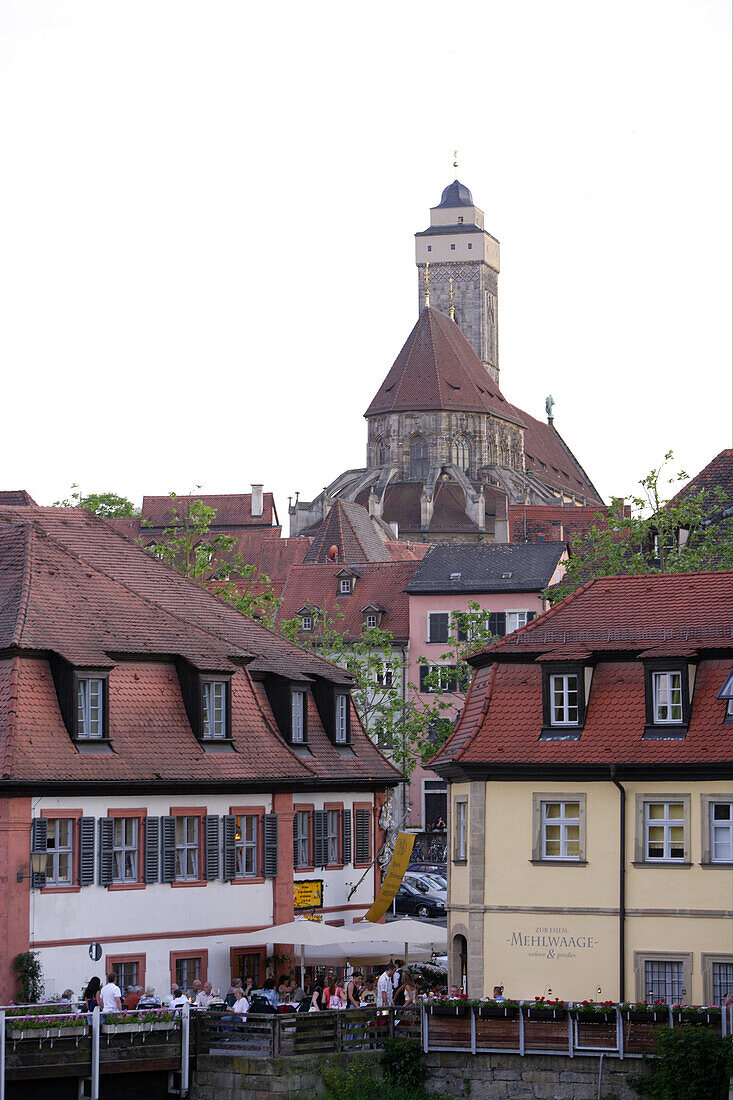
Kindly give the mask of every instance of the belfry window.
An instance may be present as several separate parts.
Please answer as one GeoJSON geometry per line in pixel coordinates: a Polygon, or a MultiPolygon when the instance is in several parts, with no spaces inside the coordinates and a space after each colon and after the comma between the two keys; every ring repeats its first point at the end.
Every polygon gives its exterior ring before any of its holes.
{"type": "Polygon", "coordinates": [[[410,476],[416,480],[421,480],[427,478],[429,467],[428,446],[424,436],[418,435],[412,439],[410,446],[410,476]]]}

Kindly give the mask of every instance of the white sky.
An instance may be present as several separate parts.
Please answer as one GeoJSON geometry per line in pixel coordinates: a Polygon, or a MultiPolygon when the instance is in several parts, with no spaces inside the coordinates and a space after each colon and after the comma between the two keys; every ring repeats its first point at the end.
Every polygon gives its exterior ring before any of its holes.
{"type": "Polygon", "coordinates": [[[287,496],[297,490],[308,500],[343,470],[365,464],[366,407],[416,321],[418,301],[413,237],[455,174],[468,185],[502,247],[499,308],[502,389],[511,401],[540,417],[552,392],[557,426],[603,495],[626,492],[670,447],[691,474],[731,441],[731,6],[728,0],[472,0],[462,3],[229,2],[225,0],[5,0],[0,8],[0,364],[4,412],[0,437],[0,488],[26,487],[41,504],[63,496],[75,480],[86,490],[115,490],[139,502],[145,492],[246,491],[253,480],[273,491],[286,528],[287,496]]]}

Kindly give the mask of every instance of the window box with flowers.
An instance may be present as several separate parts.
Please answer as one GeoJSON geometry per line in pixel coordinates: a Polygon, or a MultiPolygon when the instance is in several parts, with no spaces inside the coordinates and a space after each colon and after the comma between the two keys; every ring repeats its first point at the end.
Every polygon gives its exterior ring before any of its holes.
{"type": "Polygon", "coordinates": [[[475,1011],[477,1017],[487,1019],[517,1019],[519,1014],[519,1002],[508,1000],[501,1001],[487,1000],[482,1000],[476,1004],[475,1011]]]}
{"type": "Polygon", "coordinates": [[[56,1040],[62,1038],[80,1037],[87,1034],[88,1028],[86,1015],[80,1014],[62,1016],[54,1013],[50,1015],[39,1014],[11,1017],[7,1019],[7,1029],[10,1037],[14,1042],[27,1039],[34,1039],[40,1042],[44,1039],[56,1040]]]}
{"type": "Polygon", "coordinates": [[[179,1014],[173,1011],[164,1009],[150,1009],[150,1010],[126,1012],[116,1012],[108,1013],[104,1016],[101,1029],[104,1034],[120,1034],[136,1032],[162,1031],[171,1032],[181,1025],[179,1014]]]}
{"type": "Polygon", "coordinates": [[[673,1021],[675,1025],[719,1025],[721,1020],[721,1009],[713,1005],[702,1005],[698,1006],[679,1004],[672,1006],[673,1021]]]}
{"type": "Polygon", "coordinates": [[[645,1002],[629,1002],[619,1006],[623,1015],[631,1022],[640,1023],[669,1023],[669,1007],[664,1001],[645,1002]]]}
{"type": "Polygon", "coordinates": [[[462,1017],[467,1017],[470,1012],[471,1003],[466,996],[460,996],[457,998],[444,998],[426,1003],[426,1008],[429,1014],[439,1016],[462,1017]]]}
{"type": "Polygon", "coordinates": [[[567,1007],[566,1003],[558,999],[553,999],[549,1000],[543,997],[536,997],[534,1001],[523,1005],[526,1019],[535,1021],[562,1020],[567,1017],[567,1007]]]}
{"type": "Polygon", "coordinates": [[[604,1023],[615,1022],[616,1016],[616,1009],[613,1001],[599,1002],[586,1001],[574,1004],[569,1010],[571,1017],[576,1020],[589,1023],[604,1023]]]}

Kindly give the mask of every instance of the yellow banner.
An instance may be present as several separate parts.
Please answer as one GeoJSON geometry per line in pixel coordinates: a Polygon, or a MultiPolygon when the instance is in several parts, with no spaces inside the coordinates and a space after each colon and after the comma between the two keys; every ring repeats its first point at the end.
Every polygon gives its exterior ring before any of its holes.
{"type": "Polygon", "coordinates": [[[294,882],[294,909],[297,910],[313,908],[318,908],[323,906],[323,884],[322,880],[308,880],[294,882]]]}
{"type": "Polygon", "coordinates": [[[385,914],[394,899],[403,879],[404,874],[408,867],[415,839],[415,835],[400,832],[397,837],[391,861],[378,894],[370,909],[365,915],[365,919],[374,922],[379,921],[385,914]]]}

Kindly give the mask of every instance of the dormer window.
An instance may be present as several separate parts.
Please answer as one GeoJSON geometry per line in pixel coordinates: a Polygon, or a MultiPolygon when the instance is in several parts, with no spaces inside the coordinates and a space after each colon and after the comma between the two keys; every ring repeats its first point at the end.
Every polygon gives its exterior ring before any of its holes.
{"type": "Polygon", "coordinates": [[[303,632],[311,632],[313,628],[313,617],[309,614],[305,614],[301,616],[301,628],[303,632]]]}
{"type": "Polygon", "coordinates": [[[349,740],[349,696],[342,692],[337,692],[335,699],[336,706],[335,713],[335,740],[337,744],[347,744],[349,740]]]}
{"type": "Polygon", "coordinates": [[[579,712],[578,676],[574,674],[553,674],[550,678],[550,723],[554,726],[574,726],[578,724],[579,712]]]}
{"type": "Polygon", "coordinates": [[[725,701],[726,705],[725,716],[725,722],[729,723],[733,723],[733,670],[732,670],[717,695],[717,698],[725,701]]]}
{"type": "Polygon", "coordinates": [[[369,629],[373,629],[377,628],[378,624],[378,618],[376,613],[367,613],[365,617],[365,626],[369,629]]]}
{"type": "Polygon", "coordinates": [[[293,744],[303,744],[306,740],[306,690],[293,688],[291,694],[291,740],[293,744]]]}
{"type": "Polygon", "coordinates": [[[342,577],[339,581],[339,594],[344,595],[350,595],[352,591],[352,577],[342,577]]]}
{"type": "Polygon", "coordinates": [[[105,737],[105,680],[97,677],[77,677],[77,699],[76,738],[81,739],[100,739],[105,737]]]}
{"type": "Polygon", "coordinates": [[[563,664],[552,665],[543,669],[543,696],[544,724],[540,736],[542,740],[571,740],[579,738],[585,719],[586,671],[582,665],[563,664]]]}
{"type": "Polygon", "coordinates": [[[202,740],[223,740],[228,738],[228,682],[221,680],[204,680],[201,685],[202,719],[202,740]]]}
{"type": "Polygon", "coordinates": [[[677,671],[669,672],[654,672],[652,676],[653,704],[654,723],[664,724],[681,723],[683,719],[682,692],[682,673],[677,671]]]}
{"type": "Polygon", "coordinates": [[[643,737],[650,739],[684,738],[689,720],[690,703],[691,675],[694,667],[684,660],[676,662],[658,659],[645,662],[646,725],[643,737]]]}

